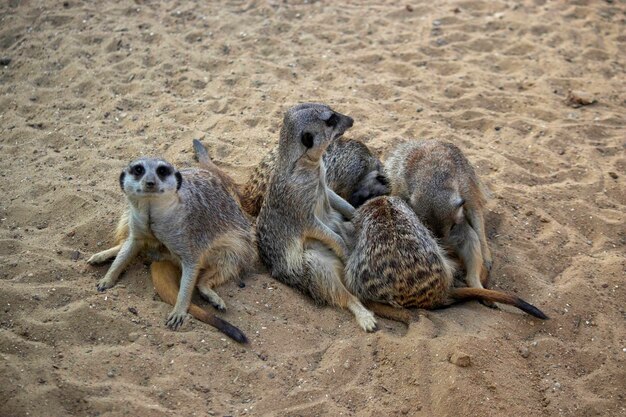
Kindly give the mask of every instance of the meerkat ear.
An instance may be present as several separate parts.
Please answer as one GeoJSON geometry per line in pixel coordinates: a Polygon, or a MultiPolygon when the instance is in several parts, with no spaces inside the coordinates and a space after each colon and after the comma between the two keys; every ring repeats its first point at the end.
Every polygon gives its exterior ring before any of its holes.
{"type": "Polygon", "coordinates": [[[181,187],[183,179],[181,174],[178,170],[177,172],[176,170],[175,175],[177,182],[177,192],[181,187]]]}
{"type": "Polygon", "coordinates": [[[126,174],[126,172],[124,171],[122,171],[119,177],[119,184],[122,190],[124,190],[124,181],[126,174]]]}
{"type": "Polygon", "coordinates": [[[303,145],[307,148],[309,148],[313,147],[314,141],[314,137],[312,133],[308,132],[303,132],[301,136],[301,141],[303,145]]]}

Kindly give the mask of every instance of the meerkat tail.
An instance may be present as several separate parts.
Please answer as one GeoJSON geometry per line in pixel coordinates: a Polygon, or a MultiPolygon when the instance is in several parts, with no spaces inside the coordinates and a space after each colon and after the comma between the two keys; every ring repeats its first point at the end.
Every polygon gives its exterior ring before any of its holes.
{"type": "MultiPolygon", "coordinates": [[[[153,262],[151,266],[151,275],[154,286],[160,298],[169,305],[175,305],[179,289],[179,280],[180,272],[176,266],[168,261],[162,261],[160,262],[153,262]]],[[[193,317],[214,327],[235,341],[245,344],[248,340],[244,333],[236,327],[196,305],[192,303],[189,308],[189,312],[193,317]]]]}
{"type": "Polygon", "coordinates": [[[486,301],[497,302],[514,306],[527,313],[533,316],[544,320],[550,318],[541,311],[541,310],[529,303],[514,295],[499,291],[479,288],[454,288],[450,290],[449,297],[452,299],[450,303],[466,300],[482,300],[486,301]]]}
{"type": "Polygon", "coordinates": [[[195,153],[197,159],[200,164],[214,165],[209,156],[207,148],[197,139],[193,139],[193,146],[195,153]]]}
{"type": "Polygon", "coordinates": [[[401,322],[408,326],[411,321],[411,317],[410,313],[407,309],[401,308],[392,307],[392,306],[369,300],[362,303],[369,309],[377,315],[384,318],[396,321],[401,322]]]}

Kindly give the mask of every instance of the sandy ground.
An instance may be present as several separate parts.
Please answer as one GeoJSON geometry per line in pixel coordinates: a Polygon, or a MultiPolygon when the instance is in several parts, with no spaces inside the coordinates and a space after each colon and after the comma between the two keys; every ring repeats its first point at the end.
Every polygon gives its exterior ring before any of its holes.
{"type": "Polygon", "coordinates": [[[626,4],[622,1],[453,1],[355,2],[342,6],[323,1],[172,2],[52,1],[7,0],[0,5],[0,55],[12,60],[0,69],[0,411],[1,416],[396,416],[617,416],[626,414],[626,293],[625,272],[626,4]],[[475,302],[425,314],[407,328],[384,319],[377,333],[364,334],[347,311],[316,307],[306,298],[263,274],[247,277],[245,289],[231,283],[217,289],[230,308],[223,316],[246,332],[252,341],[248,348],[235,344],[205,324],[191,320],[178,333],[167,330],[163,323],[170,308],[155,296],[145,264],[137,260],[114,289],[99,295],[94,285],[108,268],[86,266],[85,258],[111,244],[111,234],[124,202],[116,178],[124,164],[138,155],[162,155],[181,167],[192,165],[191,140],[197,137],[207,143],[217,164],[242,183],[265,152],[276,143],[282,111],[298,101],[324,101],[357,120],[350,136],[362,140],[383,157],[399,138],[444,138],[461,146],[493,193],[487,216],[488,234],[494,255],[493,286],[518,293],[553,317],[544,323],[509,309],[491,310],[475,302]],[[576,109],[564,103],[570,89],[587,91],[598,103],[576,109]],[[471,356],[471,367],[459,367],[448,360],[458,351],[471,356]]]}

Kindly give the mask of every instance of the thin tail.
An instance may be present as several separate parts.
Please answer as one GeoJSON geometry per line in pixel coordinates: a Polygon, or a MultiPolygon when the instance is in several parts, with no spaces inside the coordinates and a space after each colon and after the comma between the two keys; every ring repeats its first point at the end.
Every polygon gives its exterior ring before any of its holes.
{"type": "Polygon", "coordinates": [[[210,158],[207,148],[197,139],[193,139],[193,146],[196,158],[203,169],[206,169],[219,177],[223,184],[231,195],[241,205],[242,196],[239,185],[227,174],[218,167],[210,158]]]}
{"type": "Polygon", "coordinates": [[[193,146],[197,160],[201,164],[210,166],[214,166],[214,164],[211,160],[206,147],[197,139],[193,139],[193,146]]]}
{"type": "MultiPolygon", "coordinates": [[[[163,261],[159,262],[153,262],[151,268],[151,273],[153,284],[160,298],[165,302],[173,306],[176,304],[179,288],[179,283],[180,271],[175,265],[168,261],[163,261]]],[[[240,343],[247,343],[248,340],[244,333],[236,327],[196,305],[192,303],[189,308],[189,312],[193,317],[214,327],[232,339],[240,343]]]]}
{"type": "Polygon", "coordinates": [[[404,323],[407,327],[411,321],[411,316],[408,310],[403,308],[399,308],[393,307],[389,305],[373,301],[367,301],[363,302],[365,306],[379,316],[385,318],[404,323]]]}
{"type": "Polygon", "coordinates": [[[497,302],[514,306],[527,313],[533,316],[544,320],[550,318],[536,307],[529,303],[514,295],[500,291],[478,288],[452,288],[449,293],[450,300],[450,304],[461,301],[468,300],[482,300],[486,301],[497,302]]]}

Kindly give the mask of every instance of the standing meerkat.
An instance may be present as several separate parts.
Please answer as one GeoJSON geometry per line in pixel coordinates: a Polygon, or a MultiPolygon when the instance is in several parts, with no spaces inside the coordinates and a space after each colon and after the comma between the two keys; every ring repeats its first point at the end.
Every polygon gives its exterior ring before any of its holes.
{"type": "Polygon", "coordinates": [[[273,277],[308,294],[318,303],[327,303],[349,309],[365,331],[375,330],[376,318],[344,285],[344,262],[348,259],[349,251],[343,228],[344,218],[351,219],[355,209],[330,189],[326,183],[325,167],[321,156],[330,142],[340,136],[353,125],[353,118],[336,112],[324,104],[306,103],[291,108],[286,112],[281,129],[276,164],[257,221],[257,235],[260,258],[273,277]]]}
{"type": "Polygon", "coordinates": [[[392,194],[400,197],[407,202],[419,218],[444,245],[456,253],[464,264],[466,271],[466,282],[469,287],[480,288],[487,284],[487,278],[492,265],[492,257],[486,239],[483,212],[487,199],[485,190],[473,168],[459,148],[450,143],[434,140],[428,141],[411,141],[401,144],[392,150],[386,162],[385,167],[392,189],[392,194]]]}
{"type": "Polygon", "coordinates": [[[167,318],[166,324],[173,330],[178,329],[185,319],[188,310],[196,317],[214,326],[235,340],[242,342],[247,340],[242,332],[222,320],[215,317],[191,304],[193,289],[197,286],[201,294],[220,310],[226,308],[223,300],[213,291],[213,287],[245,273],[249,264],[256,259],[254,236],[251,226],[219,176],[203,169],[187,169],[178,171],[165,160],[154,158],[140,158],[130,163],[120,174],[119,183],[126,196],[128,206],[121,218],[116,231],[117,246],[91,256],[87,263],[94,264],[116,257],[104,278],[96,285],[100,292],[114,286],[123,270],[140,251],[146,250],[162,259],[173,262],[182,268],[179,290],[170,278],[172,274],[167,262],[159,262],[166,277],[154,284],[164,301],[174,304],[172,294],[177,292],[174,308],[167,318]]]}
{"type": "MultiPolygon", "coordinates": [[[[359,206],[368,199],[381,195],[389,194],[390,188],[381,162],[363,142],[341,137],[331,141],[323,155],[323,160],[326,171],[326,180],[329,187],[338,195],[355,207],[359,206]]],[[[275,147],[266,154],[255,168],[247,182],[243,187],[242,196],[242,206],[247,213],[252,216],[257,216],[261,208],[271,176],[276,168],[278,156],[278,147],[275,147]]]]}
{"type": "Polygon", "coordinates": [[[420,221],[413,210],[401,198],[384,196],[370,200],[358,209],[353,219],[355,231],[355,246],[346,264],[346,286],[362,300],[370,300],[391,305],[395,307],[413,307],[431,309],[447,306],[465,300],[477,300],[489,302],[498,302],[512,305],[538,318],[547,319],[546,315],[534,306],[514,295],[498,291],[480,288],[453,288],[453,266],[433,235],[420,221]]]}

